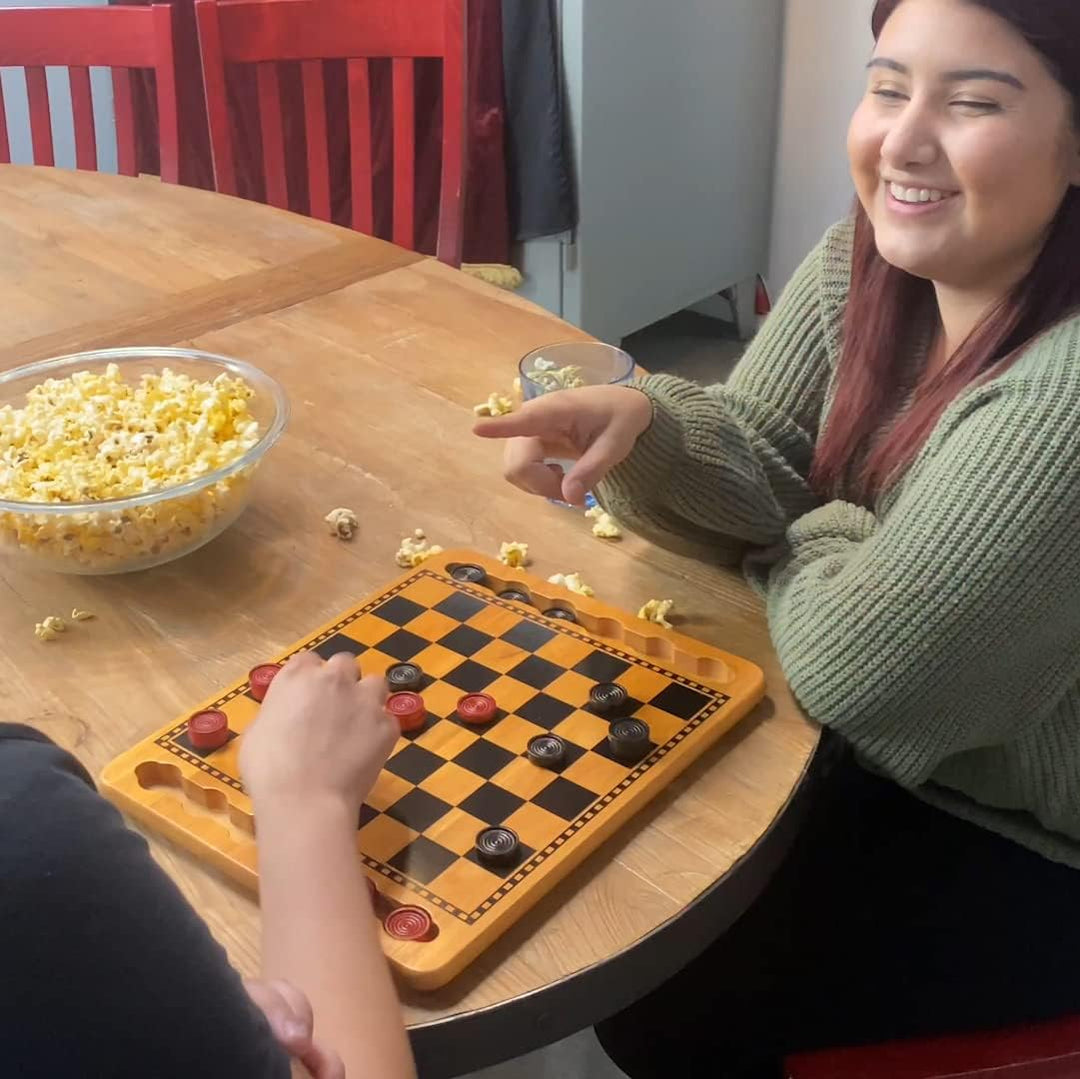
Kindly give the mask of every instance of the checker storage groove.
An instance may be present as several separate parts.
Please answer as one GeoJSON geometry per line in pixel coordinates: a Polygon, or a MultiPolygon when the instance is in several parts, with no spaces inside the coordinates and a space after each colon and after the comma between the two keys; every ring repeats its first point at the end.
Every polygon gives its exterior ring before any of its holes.
{"type": "MultiPolygon", "coordinates": [[[[414,663],[423,670],[424,725],[400,738],[361,810],[357,832],[357,853],[376,889],[375,910],[385,926],[395,911],[420,907],[432,921],[424,939],[403,941],[383,932],[384,951],[400,975],[418,989],[433,989],[448,982],[593,850],[754,706],[765,691],[761,671],[747,661],[468,551],[451,551],[428,561],[267,662],[281,661],[306,648],[326,658],[342,651],[353,654],[363,674],[381,674],[396,663],[414,663]],[[630,697],[621,713],[649,724],[648,752],[635,764],[620,763],[607,745],[608,720],[589,710],[589,690],[608,681],[622,686],[630,697]],[[479,831],[494,826],[512,829],[521,840],[516,864],[491,866],[477,857],[473,845],[479,831]],[[473,727],[456,716],[457,701],[470,692],[491,694],[499,705],[495,720],[473,727]],[[525,755],[529,739],[544,733],[560,736],[567,751],[558,768],[541,768],[525,755]],[[488,575],[483,584],[455,580],[450,573],[461,564],[480,566],[488,575]],[[530,604],[498,598],[509,587],[530,596],[530,604]],[[572,611],[576,622],[544,616],[552,606],[572,611]]],[[[130,816],[188,848],[249,888],[257,885],[253,813],[238,771],[239,744],[259,709],[246,677],[182,715],[109,763],[100,779],[103,792],[130,816]],[[199,750],[188,739],[187,718],[204,709],[218,709],[228,717],[230,740],[217,749],[199,750]]]]}

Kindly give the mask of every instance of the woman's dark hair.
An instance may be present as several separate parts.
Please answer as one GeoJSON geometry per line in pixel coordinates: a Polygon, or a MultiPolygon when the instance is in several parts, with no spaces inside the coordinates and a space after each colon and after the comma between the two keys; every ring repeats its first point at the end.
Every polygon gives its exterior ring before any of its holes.
{"type": "MultiPolygon", "coordinates": [[[[910,407],[891,427],[887,427],[902,387],[904,354],[911,341],[908,329],[914,313],[932,309],[932,284],[891,265],[877,252],[872,224],[861,206],[857,207],[851,288],[846,308],[835,398],[815,455],[811,480],[823,497],[834,497],[846,483],[853,483],[860,497],[868,502],[909,467],[949,404],[970,384],[996,376],[1014,362],[1021,347],[1080,307],[1080,188],[1070,187],[1040,254],[1026,277],[983,319],[941,372],[920,386],[910,407]],[[865,454],[865,463],[854,473],[852,464],[865,454]]],[[[1072,97],[1076,124],[1080,127],[1080,0],[966,0],[1007,20],[1043,57],[1052,74],[1072,97]]],[[[878,0],[871,18],[875,39],[903,0],[878,0]]]]}

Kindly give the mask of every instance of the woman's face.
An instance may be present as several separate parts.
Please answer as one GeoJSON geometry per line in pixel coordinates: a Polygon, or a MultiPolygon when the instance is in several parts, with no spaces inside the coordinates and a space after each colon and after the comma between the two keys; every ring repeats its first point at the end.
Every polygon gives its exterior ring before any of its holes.
{"type": "Polygon", "coordinates": [[[874,227],[878,250],[889,263],[920,277],[960,288],[1007,287],[1025,275],[1037,256],[1070,184],[1080,184],[1080,142],[1068,94],[1049,72],[1040,54],[1005,20],[966,0],[904,0],[883,29],[868,70],[868,89],[849,130],[849,155],[858,196],[874,227]]]}

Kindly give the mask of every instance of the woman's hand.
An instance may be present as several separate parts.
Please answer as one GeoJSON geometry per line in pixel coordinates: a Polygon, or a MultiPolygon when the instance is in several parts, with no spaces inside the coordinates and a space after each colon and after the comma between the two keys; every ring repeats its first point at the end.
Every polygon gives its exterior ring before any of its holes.
{"type": "Polygon", "coordinates": [[[385,710],[387,690],[384,678],[372,677],[361,680],[354,656],[340,653],[325,662],[313,652],[303,652],[290,659],[272,682],[255,723],[246,731],[240,753],[240,772],[257,808],[282,801],[312,804],[325,794],[354,818],[400,733],[398,724],[385,710]]]}
{"type": "Polygon", "coordinates": [[[473,430],[479,437],[508,439],[504,459],[504,477],[524,491],[578,505],[584,504],[586,494],[615,466],[629,455],[638,437],[648,429],[652,419],[652,402],[643,392],[625,386],[595,386],[554,392],[529,401],[516,413],[479,422],[473,430]],[[544,463],[549,458],[577,459],[575,464],[565,476],[560,468],[544,463]]]}

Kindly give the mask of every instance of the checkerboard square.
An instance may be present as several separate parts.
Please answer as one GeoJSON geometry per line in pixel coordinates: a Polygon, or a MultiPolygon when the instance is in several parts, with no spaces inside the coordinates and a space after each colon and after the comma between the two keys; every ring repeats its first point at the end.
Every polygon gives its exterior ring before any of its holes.
{"type": "Polygon", "coordinates": [[[409,744],[403,750],[393,755],[384,767],[392,773],[414,784],[418,784],[442,766],[444,762],[440,757],[416,744],[409,744]]]}
{"type": "Polygon", "coordinates": [[[378,811],[363,802],[360,809],[357,828],[362,828],[370,821],[378,816],[378,811]]]}
{"type": "MultiPolygon", "coordinates": [[[[419,783],[421,789],[455,806],[484,783],[484,779],[470,772],[451,761],[440,761],[440,766],[431,774],[419,783]]],[[[435,838],[434,833],[429,830],[428,834],[435,838]]]]}
{"type": "Polygon", "coordinates": [[[421,835],[388,861],[390,866],[419,883],[427,885],[457,860],[458,855],[421,835]]]}
{"type": "Polygon", "coordinates": [[[443,681],[468,693],[481,692],[497,678],[498,673],[471,660],[467,660],[456,668],[443,676],[443,681]]]}
{"type": "Polygon", "coordinates": [[[573,670],[597,683],[615,682],[632,664],[602,651],[594,651],[572,667],[573,670]]]}
{"type": "Polygon", "coordinates": [[[334,634],[312,650],[324,659],[328,659],[341,652],[346,652],[358,657],[367,650],[367,646],[343,634],[334,634]]]}
{"type": "Polygon", "coordinates": [[[461,809],[493,826],[499,824],[524,803],[524,799],[488,781],[460,804],[461,809]]]}
{"type": "Polygon", "coordinates": [[[412,658],[412,662],[418,664],[426,674],[436,679],[440,678],[447,672],[451,670],[461,662],[460,656],[436,644],[432,644],[412,658]]]}
{"type": "Polygon", "coordinates": [[[550,730],[567,718],[575,710],[573,706],[542,693],[538,693],[530,700],[515,710],[521,717],[545,729],[550,730]]]}
{"type": "Polygon", "coordinates": [[[441,800],[418,788],[414,788],[385,811],[388,815],[418,832],[423,832],[444,814],[451,810],[451,806],[441,800]]]}
{"type": "Polygon", "coordinates": [[[392,624],[399,626],[403,626],[424,612],[425,608],[414,602],[399,595],[390,599],[374,609],[372,613],[392,624]]]}
{"type": "Polygon", "coordinates": [[[490,636],[466,625],[461,625],[437,641],[441,646],[466,657],[472,656],[492,640],[490,636]]]}
{"type": "Polygon", "coordinates": [[[544,733],[543,729],[533,724],[516,715],[509,715],[499,723],[493,725],[484,732],[484,739],[508,750],[516,756],[525,750],[530,739],[544,733]]]}
{"type": "Polygon", "coordinates": [[[485,608],[486,604],[477,598],[458,592],[435,605],[433,609],[451,618],[464,622],[485,608]]]}
{"type": "Polygon", "coordinates": [[[378,643],[378,650],[400,661],[404,662],[412,659],[420,652],[428,647],[428,641],[406,630],[400,629],[378,643]]]}
{"type": "Polygon", "coordinates": [[[535,688],[541,690],[546,687],[563,673],[563,669],[555,664],[535,656],[531,656],[507,672],[509,676],[535,688]]]}
{"type": "Polygon", "coordinates": [[[568,821],[574,819],[585,809],[598,799],[596,794],[562,777],[558,777],[533,799],[533,803],[568,821]]]}
{"type": "Polygon", "coordinates": [[[491,865],[486,863],[479,857],[474,849],[468,852],[465,856],[467,860],[491,873],[495,877],[503,879],[514,873],[520,865],[528,860],[535,853],[534,849],[520,841],[516,857],[512,863],[503,865],[491,865]]]}
{"type": "Polygon", "coordinates": [[[654,697],[649,703],[653,706],[685,720],[691,719],[709,704],[711,700],[709,696],[681,684],[673,683],[654,697]]]}
{"type": "Polygon", "coordinates": [[[526,651],[533,652],[558,635],[554,630],[535,622],[524,620],[502,635],[503,639],[526,651]]]}
{"type": "Polygon", "coordinates": [[[454,763],[487,780],[515,759],[514,754],[482,737],[452,759],[454,763]]]}

